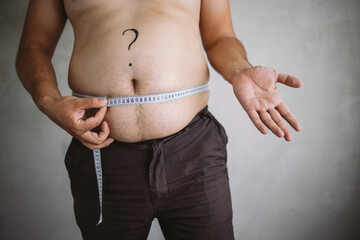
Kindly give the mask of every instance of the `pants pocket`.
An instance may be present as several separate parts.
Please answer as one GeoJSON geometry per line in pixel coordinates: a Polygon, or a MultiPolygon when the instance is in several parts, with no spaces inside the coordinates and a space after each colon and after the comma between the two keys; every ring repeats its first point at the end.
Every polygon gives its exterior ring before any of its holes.
{"type": "Polygon", "coordinates": [[[64,161],[66,169],[67,169],[69,175],[70,175],[71,167],[71,162],[72,162],[71,160],[72,156],[74,153],[75,138],[72,138],[72,139],[68,147],[67,152],[66,152],[64,161]]]}
{"type": "Polygon", "coordinates": [[[86,170],[90,167],[93,167],[93,159],[92,150],[91,150],[87,148],[77,139],[73,137],[65,156],[65,165],[67,170],[70,177],[76,173],[82,173],[80,172],[86,170]]]}
{"type": "Polygon", "coordinates": [[[228,142],[228,137],[225,129],[222,124],[218,121],[212,113],[208,112],[208,116],[213,120],[215,124],[218,128],[218,130],[219,136],[223,144],[226,146],[228,142]]]}

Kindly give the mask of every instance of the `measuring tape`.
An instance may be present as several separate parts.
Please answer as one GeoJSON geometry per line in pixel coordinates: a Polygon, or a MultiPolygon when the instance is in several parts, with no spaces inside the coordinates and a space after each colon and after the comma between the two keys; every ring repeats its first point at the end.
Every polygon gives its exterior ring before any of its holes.
{"type": "Polygon", "coordinates": [[[93,152],[94,161],[98,187],[99,197],[100,211],[100,215],[99,220],[97,224],[98,226],[102,221],[103,220],[102,213],[102,194],[103,182],[102,173],[101,158],[101,154],[100,149],[94,149],[93,152]]]}
{"type": "MultiPolygon", "coordinates": [[[[105,98],[108,100],[107,107],[122,106],[135,105],[165,102],[175,100],[197,94],[204,92],[209,90],[208,83],[177,91],[165,93],[145,95],[137,95],[133,96],[119,97],[109,98],[105,96],[101,96],[89,95],[72,92],[73,96],[84,98],[85,97],[90,97],[105,98]]],[[[98,189],[100,209],[100,213],[99,220],[96,226],[97,226],[103,221],[102,210],[102,202],[103,184],[103,180],[101,158],[101,153],[100,149],[93,150],[93,155],[95,167],[98,189]]]]}
{"type": "Polygon", "coordinates": [[[175,100],[193,95],[203,92],[208,90],[208,83],[201,85],[181,90],[172,92],[156,94],[144,95],[140,95],[121,97],[107,98],[109,97],[103,96],[87,95],[73,92],[72,95],[78,97],[90,97],[105,98],[108,100],[107,107],[122,106],[135,105],[144,104],[157,103],[175,100]]]}

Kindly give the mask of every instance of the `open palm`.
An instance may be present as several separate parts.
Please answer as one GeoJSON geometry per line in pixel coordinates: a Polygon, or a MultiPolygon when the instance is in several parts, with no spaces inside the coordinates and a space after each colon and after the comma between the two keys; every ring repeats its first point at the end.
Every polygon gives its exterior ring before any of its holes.
{"type": "Polygon", "coordinates": [[[277,137],[283,137],[289,142],[292,138],[291,133],[287,126],[282,119],[283,117],[296,131],[300,131],[301,127],[299,123],[282,100],[277,90],[276,84],[279,82],[291,87],[301,87],[301,81],[294,77],[266,67],[257,66],[247,69],[234,77],[232,82],[235,95],[246,112],[258,130],[266,135],[268,127],[277,137]]]}

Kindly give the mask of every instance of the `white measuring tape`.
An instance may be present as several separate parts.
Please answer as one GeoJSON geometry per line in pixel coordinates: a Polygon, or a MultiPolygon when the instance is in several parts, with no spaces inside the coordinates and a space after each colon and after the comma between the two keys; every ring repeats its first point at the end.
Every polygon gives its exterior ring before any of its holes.
{"type": "Polygon", "coordinates": [[[101,154],[100,149],[94,149],[93,152],[94,161],[95,165],[95,169],[96,173],[97,181],[99,196],[100,211],[100,215],[99,220],[97,225],[99,225],[102,221],[103,220],[102,213],[102,194],[103,182],[102,173],[101,158],[101,154]]]}
{"type": "Polygon", "coordinates": [[[180,99],[181,98],[186,97],[200,93],[208,90],[208,83],[201,85],[177,91],[165,93],[145,95],[137,95],[133,96],[119,97],[109,98],[105,96],[98,96],[81,94],[73,92],[72,95],[78,97],[90,97],[107,98],[108,100],[107,107],[121,106],[134,105],[144,104],[157,103],[180,99]]]}
{"type": "MultiPolygon", "coordinates": [[[[201,85],[177,91],[165,93],[145,95],[139,95],[122,97],[108,98],[104,96],[87,95],[73,92],[72,95],[78,97],[90,97],[107,98],[108,100],[107,107],[121,106],[134,105],[146,104],[155,103],[165,102],[175,100],[204,92],[209,90],[208,83],[201,85]]],[[[103,221],[102,210],[102,202],[103,184],[103,180],[101,160],[101,153],[100,149],[94,149],[93,152],[94,161],[97,180],[98,190],[99,194],[100,214],[99,220],[97,224],[98,225],[103,221]]]]}

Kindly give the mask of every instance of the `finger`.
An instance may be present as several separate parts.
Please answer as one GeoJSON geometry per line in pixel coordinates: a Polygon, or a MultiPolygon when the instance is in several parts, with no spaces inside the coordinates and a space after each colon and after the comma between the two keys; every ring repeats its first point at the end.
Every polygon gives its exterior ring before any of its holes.
{"type": "Polygon", "coordinates": [[[82,140],[79,141],[81,141],[83,145],[92,150],[97,149],[99,149],[104,148],[108,146],[113,142],[114,142],[114,139],[112,138],[107,138],[103,143],[99,144],[92,144],[82,140]]]}
{"type": "Polygon", "coordinates": [[[80,107],[82,109],[96,108],[100,108],[106,106],[107,102],[107,100],[103,98],[92,97],[88,97],[86,98],[79,98],[78,101],[78,107],[80,107]]]}
{"type": "Polygon", "coordinates": [[[280,73],[280,71],[278,77],[278,82],[279,82],[286,85],[291,87],[298,88],[302,86],[302,81],[299,79],[293,76],[284,73],[280,73]]]}
{"type": "Polygon", "coordinates": [[[101,125],[101,129],[100,133],[93,132],[91,131],[87,131],[78,138],[90,144],[98,145],[105,141],[105,139],[109,136],[110,130],[106,122],[103,122],[101,125]]]}
{"type": "Polygon", "coordinates": [[[297,131],[299,131],[301,130],[301,126],[300,124],[295,117],[290,111],[288,107],[284,104],[286,103],[281,102],[276,108],[276,109],[285,120],[297,131]]]}
{"type": "Polygon", "coordinates": [[[107,122],[105,121],[103,121],[100,128],[101,130],[98,135],[99,139],[105,139],[109,136],[110,132],[110,129],[107,122]]]}
{"type": "Polygon", "coordinates": [[[106,113],[107,109],[106,107],[101,107],[96,113],[94,116],[90,117],[85,120],[79,119],[80,128],[85,132],[89,130],[93,129],[99,125],[100,125],[104,118],[106,113]]]}
{"type": "Polygon", "coordinates": [[[249,117],[253,123],[260,132],[264,134],[267,134],[267,129],[266,127],[262,122],[258,114],[255,110],[250,110],[248,111],[247,112],[247,113],[249,117]]]}
{"type": "Polygon", "coordinates": [[[284,122],[282,121],[280,113],[276,110],[272,108],[273,109],[269,109],[268,112],[270,115],[272,119],[275,123],[276,124],[281,128],[284,133],[284,137],[286,141],[290,141],[292,139],[292,135],[290,131],[284,122]]]}
{"type": "Polygon", "coordinates": [[[272,119],[269,113],[265,111],[260,111],[259,114],[260,118],[265,125],[277,136],[279,137],[283,137],[284,135],[284,133],[279,126],[278,127],[272,119]]]}

